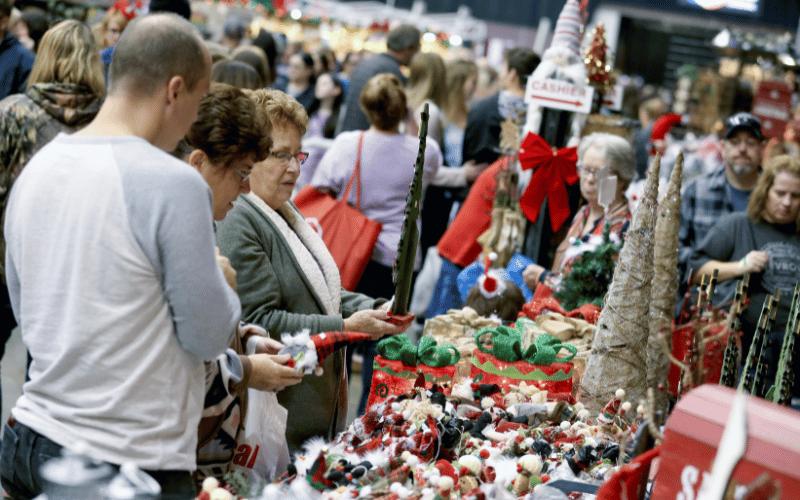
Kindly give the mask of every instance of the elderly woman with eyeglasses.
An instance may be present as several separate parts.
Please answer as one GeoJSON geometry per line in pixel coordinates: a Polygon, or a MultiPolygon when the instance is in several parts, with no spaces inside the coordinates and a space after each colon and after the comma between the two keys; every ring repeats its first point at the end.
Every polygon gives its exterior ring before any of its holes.
{"type": "Polygon", "coordinates": [[[578,148],[578,167],[581,193],[587,204],[580,209],[573,220],[566,237],[557,248],[552,269],[548,270],[536,264],[529,265],[523,272],[523,278],[527,286],[533,290],[540,282],[552,287],[557,281],[557,277],[567,272],[574,258],[569,255],[569,247],[587,241],[594,235],[602,235],[607,220],[610,227],[610,233],[622,238],[629,227],[632,216],[628,201],[624,194],[636,172],[635,157],[630,143],[621,137],[605,133],[593,133],[583,138],[578,148]],[[606,212],[599,202],[600,179],[604,176],[617,176],[617,181],[615,195],[606,212]]]}
{"type": "MultiPolygon", "coordinates": [[[[377,339],[387,334],[400,333],[405,327],[387,323],[389,316],[385,309],[378,309],[384,302],[364,295],[343,290],[337,266],[322,240],[289,200],[300,172],[300,165],[308,156],[301,148],[301,139],[308,124],[308,117],[302,105],[285,93],[270,89],[246,91],[264,113],[271,125],[272,147],[268,157],[254,165],[249,178],[250,192],[241,195],[226,218],[218,224],[216,236],[221,253],[228,257],[237,274],[237,288],[242,306],[242,320],[263,327],[277,341],[283,333],[297,333],[307,329],[312,334],[336,331],[367,332],[377,339]]],[[[323,376],[307,376],[301,382],[278,393],[278,400],[288,411],[286,438],[291,451],[297,450],[309,438],[317,436],[329,439],[344,429],[347,413],[347,384],[344,349],[329,356],[322,364],[323,376]]]]}

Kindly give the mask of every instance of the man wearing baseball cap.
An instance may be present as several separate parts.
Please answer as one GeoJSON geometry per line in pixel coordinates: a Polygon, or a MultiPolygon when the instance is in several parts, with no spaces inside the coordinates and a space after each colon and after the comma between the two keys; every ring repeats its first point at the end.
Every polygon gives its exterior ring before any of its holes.
{"type": "Polygon", "coordinates": [[[739,112],[729,117],[725,122],[725,130],[722,146],[723,167],[695,179],[686,186],[682,196],[679,263],[682,271],[691,252],[703,239],[711,228],[723,215],[746,210],[750,193],[754,187],[760,174],[764,139],[760,120],[748,112],[739,112]]]}

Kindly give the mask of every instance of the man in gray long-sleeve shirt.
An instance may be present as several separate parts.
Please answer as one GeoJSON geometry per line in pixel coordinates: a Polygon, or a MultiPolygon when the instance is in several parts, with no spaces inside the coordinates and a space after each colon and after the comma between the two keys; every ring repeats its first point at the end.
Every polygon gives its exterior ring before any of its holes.
{"type": "Polygon", "coordinates": [[[200,100],[209,88],[211,58],[191,24],[175,15],[158,14],[133,21],[119,40],[110,69],[108,95],[97,116],[86,128],[72,136],[61,134],[32,158],[18,179],[11,194],[5,221],[7,279],[13,308],[32,358],[30,376],[3,432],[2,487],[15,498],[33,498],[43,489],[39,466],[48,457],[57,456],[62,448],[85,444],[87,454],[116,466],[129,461],[149,472],[162,485],[161,499],[193,498],[197,430],[204,399],[204,359],[213,359],[231,343],[241,312],[237,296],[228,285],[214,253],[211,194],[207,184],[194,168],[168,155],[196,119],[200,100]]]}
{"type": "Polygon", "coordinates": [[[392,30],[387,39],[387,52],[374,55],[362,61],[354,68],[345,100],[345,109],[337,129],[337,134],[344,131],[359,130],[365,130],[369,128],[370,124],[359,103],[360,95],[363,88],[372,77],[381,73],[390,73],[396,75],[405,84],[406,80],[401,71],[401,66],[407,66],[413,57],[420,49],[421,33],[416,27],[403,23],[392,30]]]}

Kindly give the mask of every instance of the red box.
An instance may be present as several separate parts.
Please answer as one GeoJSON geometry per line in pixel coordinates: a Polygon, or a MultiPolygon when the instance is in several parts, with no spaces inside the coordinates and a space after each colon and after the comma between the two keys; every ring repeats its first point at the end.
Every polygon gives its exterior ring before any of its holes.
{"type": "MultiPolygon", "coordinates": [[[[652,491],[651,500],[694,499],[715,458],[720,440],[727,422],[735,393],[731,388],[715,385],[705,385],[691,391],[681,398],[667,421],[661,450],[658,475],[652,491]]],[[[744,487],[766,471],[772,479],[781,481],[782,499],[800,499],[800,413],[755,397],[747,396],[747,428],[748,438],[746,452],[734,470],[731,478],[744,487]]]]}
{"type": "Polygon", "coordinates": [[[537,387],[552,393],[563,393],[572,394],[573,366],[572,362],[562,363],[555,362],[548,366],[533,365],[525,361],[519,361],[511,363],[500,360],[490,354],[474,349],[472,357],[472,365],[470,375],[475,382],[496,384],[507,390],[510,385],[518,385],[524,381],[528,386],[532,383],[537,387]]]}
{"type": "Polygon", "coordinates": [[[433,367],[423,364],[416,366],[408,366],[399,361],[392,361],[376,355],[373,364],[373,374],[367,408],[374,404],[383,402],[390,396],[397,396],[413,390],[418,376],[417,370],[422,370],[425,376],[426,389],[430,389],[434,383],[439,385],[445,394],[450,394],[451,386],[441,387],[445,382],[454,382],[457,366],[453,365],[442,367],[433,367]]]}

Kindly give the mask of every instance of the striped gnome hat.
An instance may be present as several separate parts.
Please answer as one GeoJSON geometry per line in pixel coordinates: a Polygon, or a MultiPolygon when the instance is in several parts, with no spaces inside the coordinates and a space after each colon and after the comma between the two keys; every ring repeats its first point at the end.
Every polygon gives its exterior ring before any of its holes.
{"type": "Polygon", "coordinates": [[[598,423],[605,425],[613,425],[622,404],[622,400],[625,396],[625,391],[621,388],[616,391],[615,395],[603,409],[598,416],[598,423]]]}
{"type": "Polygon", "coordinates": [[[562,47],[566,48],[577,56],[580,56],[580,48],[582,37],[583,22],[578,1],[576,0],[567,0],[557,20],[551,44],[551,47],[562,47]]]}

